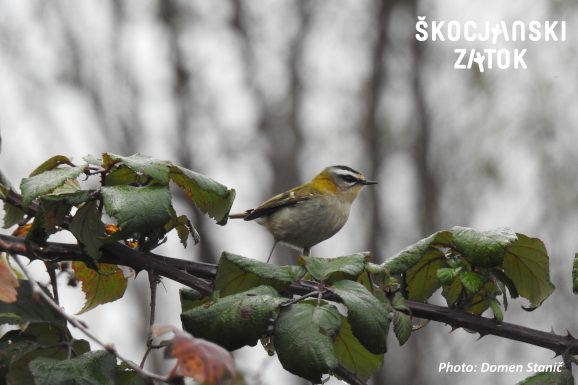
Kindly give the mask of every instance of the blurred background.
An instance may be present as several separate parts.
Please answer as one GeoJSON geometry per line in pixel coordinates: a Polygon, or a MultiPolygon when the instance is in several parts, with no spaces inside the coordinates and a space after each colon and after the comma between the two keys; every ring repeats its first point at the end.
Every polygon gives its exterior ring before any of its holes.
{"type": "MultiPolygon", "coordinates": [[[[370,249],[378,264],[431,232],[457,225],[486,229],[504,226],[545,240],[551,259],[551,279],[558,288],[542,307],[529,314],[519,308],[525,301],[512,301],[505,320],[540,329],[578,334],[576,298],[571,293],[570,275],[578,225],[578,107],[578,78],[576,28],[578,4],[574,1],[474,0],[465,4],[459,1],[303,0],[79,0],[0,0],[0,130],[2,137],[0,168],[14,185],[46,158],[60,153],[80,162],[83,155],[107,152],[128,155],[138,152],[170,161],[210,176],[237,191],[233,212],[253,207],[266,198],[311,178],[326,165],[347,164],[380,183],[364,191],[354,206],[348,224],[335,237],[312,249],[315,256],[337,256],[370,249]],[[524,21],[566,20],[566,42],[500,42],[495,47],[526,48],[527,70],[454,70],[455,48],[493,48],[489,43],[418,42],[415,38],[417,16],[427,16],[427,20],[524,21]]],[[[513,384],[530,374],[438,374],[440,362],[483,364],[552,363],[552,352],[491,336],[476,341],[479,336],[434,323],[413,334],[408,344],[400,348],[392,337],[382,370],[372,384],[513,384]]],[[[223,250],[264,260],[273,241],[258,224],[233,221],[221,228],[182,201],[177,212],[190,214],[203,239],[199,245],[183,250],[174,236],[159,251],[173,257],[215,262],[223,250]]],[[[115,344],[120,352],[138,362],[144,351],[148,320],[149,288],[144,274],[130,284],[127,297],[81,316],[102,339],[115,344]]],[[[302,380],[282,370],[276,358],[269,358],[260,346],[235,352],[236,362],[250,384],[305,384],[302,380]]],[[[178,284],[165,280],[159,291],[158,321],[179,324],[178,284]]],[[[69,312],[80,310],[83,299],[79,289],[67,288],[63,299],[69,312]]],[[[289,263],[294,252],[278,247],[276,263],[289,263]]],[[[159,353],[148,360],[151,370],[166,370],[159,353]]],[[[72,240],[63,233],[52,240],[72,240]]]]}

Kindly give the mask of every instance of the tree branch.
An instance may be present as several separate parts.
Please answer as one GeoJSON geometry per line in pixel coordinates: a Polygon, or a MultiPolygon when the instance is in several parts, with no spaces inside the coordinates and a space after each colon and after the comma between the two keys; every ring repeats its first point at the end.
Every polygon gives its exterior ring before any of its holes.
{"type": "MultiPolygon", "coordinates": [[[[463,327],[479,333],[483,336],[488,335],[493,335],[545,348],[553,351],[558,355],[578,355],[578,341],[570,335],[564,336],[505,322],[499,322],[493,319],[470,314],[460,310],[429,304],[406,300],[405,302],[414,316],[448,324],[454,327],[463,327]]],[[[142,253],[121,244],[117,243],[106,245],[103,249],[103,256],[99,262],[118,264],[130,267],[138,271],[143,270],[154,270],[157,274],[176,281],[208,295],[212,290],[212,285],[204,279],[212,282],[216,275],[217,265],[189,261],[161,256],[153,253],[142,253]]],[[[53,262],[70,261],[89,261],[89,257],[83,254],[77,245],[48,242],[47,246],[41,250],[41,254],[53,262]]],[[[29,251],[23,239],[0,234],[0,251],[24,255],[31,259],[38,259],[38,252],[29,251]]],[[[286,295],[308,295],[313,289],[309,286],[295,281],[286,291],[286,295]]],[[[324,293],[323,297],[328,300],[339,301],[337,297],[331,293],[324,293]]]]}

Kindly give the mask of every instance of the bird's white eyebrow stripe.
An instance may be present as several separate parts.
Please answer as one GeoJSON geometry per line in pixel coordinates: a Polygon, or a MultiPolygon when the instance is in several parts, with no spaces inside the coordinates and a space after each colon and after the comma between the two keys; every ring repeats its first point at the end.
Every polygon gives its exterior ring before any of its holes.
{"type": "Polygon", "coordinates": [[[335,174],[343,176],[347,176],[345,175],[351,176],[357,179],[360,179],[360,174],[352,171],[339,168],[334,168],[333,171],[335,174]]]}

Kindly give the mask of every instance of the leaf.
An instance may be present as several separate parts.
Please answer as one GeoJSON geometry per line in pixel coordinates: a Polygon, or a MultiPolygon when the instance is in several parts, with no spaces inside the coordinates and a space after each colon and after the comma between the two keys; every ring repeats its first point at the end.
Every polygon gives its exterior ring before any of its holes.
{"type": "Polygon", "coordinates": [[[121,228],[121,233],[125,235],[140,234],[150,234],[162,228],[171,218],[171,214],[174,213],[171,202],[171,195],[167,186],[152,186],[140,187],[121,185],[119,186],[106,186],[101,188],[104,205],[107,213],[117,219],[117,223],[121,228]]]}
{"type": "Polygon", "coordinates": [[[49,323],[34,323],[29,325],[23,330],[13,330],[4,334],[0,341],[0,383],[5,384],[5,383],[17,385],[22,384],[30,384],[35,383],[33,379],[28,366],[31,360],[37,357],[46,357],[63,360],[70,358],[70,354],[82,354],[90,350],[89,342],[82,340],[74,340],[66,329],[64,330],[49,323]],[[1,382],[4,378],[7,382],[1,382]]]}
{"type": "Polygon", "coordinates": [[[502,322],[503,320],[503,313],[501,309],[500,305],[497,300],[491,298],[488,302],[489,306],[492,311],[494,315],[494,317],[498,322],[502,322]]]}
{"type": "Polygon", "coordinates": [[[85,166],[78,166],[76,167],[71,167],[59,168],[43,172],[28,178],[24,178],[20,184],[20,188],[22,192],[23,200],[23,207],[27,208],[33,200],[50,192],[64,183],[69,179],[76,179],[83,171],[85,166]]]}
{"type": "Polygon", "coordinates": [[[281,298],[275,290],[268,286],[260,286],[244,292],[228,296],[189,310],[182,313],[181,318],[184,330],[194,334],[198,337],[212,341],[231,351],[247,345],[254,346],[258,341],[260,336],[265,334],[270,324],[270,320],[279,305],[288,299],[281,298]]]}
{"type": "Polygon", "coordinates": [[[141,184],[139,176],[136,172],[125,166],[120,167],[116,168],[106,174],[103,186],[129,185],[130,184],[141,184]]]}
{"type": "Polygon", "coordinates": [[[152,178],[160,184],[166,186],[169,182],[169,172],[172,165],[170,162],[156,159],[139,153],[126,157],[109,153],[104,153],[103,158],[105,164],[118,163],[126,166],[135,172],[152,178]]]}
{"type": "Polygon", "coordinates": [[[102,238],[104,235],[104,225],[101,220],[101,216],[98,210],[96,201],[89,201],[79,208],[70,223],[69,229],[87,254],[96,261],[100,258],[100,249],[103,244],[102,238]]]}
{"type": "Polygon", "coordinates": [[[195,379],[197,381],[207,385],[218,385],[227,373],[232,379],[233,384],[236,380],[236,372],[231,354],[220,346],[209,341],[202,339],[195,338],[188,333],[182,331],[171,325],[154,325],[152,329],[153,336],[159,336],[158,331],[163,335],[165,331],[172,331],[175,335],[166,351],[166,357],[172,357],[178,359],[173,371],[177,374],[195,379]]]}
{"type": "Polygon", "coordinates": [[[459,278],[463,286],[469,294],[474,294],[479,291],[482,286],[484,285],[485,281],[483,277],[478,273],[469,271],[467,272],[463,272],[459,274],[459,278]]]}
{"type": "Polygon", "coordinates": [[[103,350],[99,350],[88,352],[75,358],[68,360],[59,360],[41,357],[31,361],[29,366],[34,379],[35,385],[115,385],[116,361],[115,357],[111,354],[103,350]]]}
{"type": "Polygon", "coordinates": [[[33,291],[28,281],[23,280],[19,280],[19,285],[17,288],[17,302],[9,303],[0,302],[0,324],[6,323],[9,324],[39,323],[50,323],[64,330],[66,329],[66,321],[63,316],[56,312],[36,295],[34,295],[33,291]]]}
{"type": "Polygon", "coordinates": [[[386,342],[390,319],[384,305],[362,285],[354,281],[343,280],[334,283],[329,289],[342,299],[348,310],[348,319],[352,329],[353,333],[364,346],[371,352],[375,354],[384,354],[387,350],[386,342]]]}
{"type": "Polygon", "coordinates": [[[545,247],[542,241],[536,238],[531,238],[521,234],[517,234],[519,239],[507,247],[506,254],[504,258],[503,267],[504,272],[514,283],[519,295],[529,300],[531,308],[536,308],[552,293],[555,287],[550,281],[549,276],[549,258],[545,247]]]}
{"type": "Polygon", "coordinates": [[[346,319],[342,319],[341,327],[338,334],[333,343],[333,348],[339,364],[343,366],[358,377],[365,381],[383,365],[384,354],[373,354],[366,349],[353,334],[349,323],[346,319]]]}
{"type": "Polygon", "coordinates": [[[460,268],[450,268],[447,267],[443,268],[439,268],[436,273],[436,275],[441,284],[447,285],[451,284],[454,279],[459,272],[460,272],[460,268]]]}
{"type": "Polygon", "coordinates": [[[298,263],[304,267],[316,280],[326,282],[332,282],[345,279],[354,279],[364,271],[365,263],[369,258],[369,253],[359,253],[351,255],[333,258],[319,258],[307,256],[301,256],[298,263]]]}
{"type": "MultiPolygon", "coordinates": [[[[222,297],[248,290],[261,285],[265,285],[270,286],[279,291],[286,289],[289,285],[297,279],[287,270],[274,265],[247,258],[233,254],[222,252],[215,280],[215,289],[219,291],[222,297]]],[[[302,272],[301,276],[305,273],[301,267],[302,272]]]]}
{"type": "Polygon", "coordinates": [[[405,344],[409,339],[411,335],[412,327],[411,316],[403,312],[395,310],[393,320],[393,329],[396,336],[400,345],[401,346],[405,344]]]}
{"type": "Polygon", "coordinates": [[[516,384],[518,385],[574,385],[574,380],[572,374],[570,370],[566,369],[561,366],[560,371],[546,372],[540,372],[533,375],[516,384]]]}
{"type": "Polygon", "coordinates": [[[456,226],[452,228],[453,240],[455,247],[472,266],[487,267],[501,266],[506,251],[506,247],[517,239],[516,235],[512,230],[505,228],[487,231],[479,231],[469,228],[456,226]]]}
{"type": "Polygon", "coordinates": [[[183,189],[189,198],[202,212],[207,214],[212,218],[216,220],[218,224],[224,225],[227,221],[229,212],[235,197],[235,189],[229,189],[221,184],[203,175],[181,167],[175,166],[170,167],[170,179],[181,188],[183,189]]]}
{"type": "Polygon", "coordinates": [[[339,364],[333,348],[333,340],[337,335],[341,325],[341,317],[335,306],[331,305],[316,306],[309,303],[299,303],[292,305],[280,312],[279,316],[275,324],[274,341],[279,360],[285,370],[309,380],[314,383],[319,383],[323,374],[328,373],[339,364]]]}
{"type": "Polygon", "coordinates": [[[200,237],[198,233],[187,216],[185,215],[181,215],[175,219],[174,227],[181,242],[186,249],[188,236],[191,235],[195,244],[196,244],[200,241],[200,237]]]}
{"type": "Polygon", "coordinates": [[[48,159],[35,169],[29,176],[32,177],[42,173],[46,171],[51,170],[63,164],[67,164],[72,166],[72,163],[68,157],[61,155],[57,155],[48,159]]]}
{"type": "Polygon", "coordinates": [[[12,270],[4,259],[0,259],[0,301],[7,303],[12,303],[16,302],[17,296],[17,288],[19,287],[19,283],[12,270]]]}
{"type": "Polygon", "coordinates": [[[124,295],[127,285],[127,281],[122,270],[117,265],[100,263],[97,271],[87,267],[85,263],[74,261],[71,268],[74,270],[76,279],[81,282],[83,291],[85,295],[85,303],[83,307],[77,314],[81,314],[102,304],[115,301],[124,295]]]}
{"type": "Polygon", "coordinates": [[[7,229],[20,222],[25,215],[24,211],[18,207],[11,204],[5,201],[4,204],[4,218],[3,229],[7,229]]]}
{"type": "Polygon", "coordinates": [[[405,273],[433,250],[438,250],[438,247],[446,248],[450,246],[452,241],[451,231],[440,231],[431,235],[404,249],[395,256],[382,264],[393,275],[405,273]]]}
{"type": "Polygon", "coordinates": [[[447,304],[451,307],[457,302],[461,295],[463,290],[463,286],[460,280],[454,280],[449,286],[447,285],[443,286],[442,295],[446,300],[447,304]]]}
{"type": "Polygon", "coordinates": [[[434,248],[430,248],[425,252],[420,260],[410,268],[408,269],[406,277],[407,284],[408,300],[423,301],[428,298],[440,287],[440,283],[437,277],[437,271],[446,266],[446,258],[444,253],[439,250],[434,248]]]}

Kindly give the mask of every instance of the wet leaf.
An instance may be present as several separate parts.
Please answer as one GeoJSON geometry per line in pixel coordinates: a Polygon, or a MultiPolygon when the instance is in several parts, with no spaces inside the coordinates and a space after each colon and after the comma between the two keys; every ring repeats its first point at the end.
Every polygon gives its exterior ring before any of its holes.
{"type": "Polygon", "coordinates": [[[183,189],[189,198],[201,211],[217,221],[218,224],[226,224],[229,212],[235,197],[235,189],[229,189],[221,184],[203,175],[181,167],[175,166],[170,167],[170,179],[176,184],[183,189]]]}
{"type": "Polygon", "coordinates": [[[149,234],[162,229],[169,220],[174,212],[171,202],[171,195],[167,186],[151,186],[141,187],[118,185],[120,186],[106,186],[101,189],[105,208],[107,213],[116,219],[121,231],[124,235],[139,234],[149,234]]]}
{"type": "Polygon", "coordinates": [[[275,324],[274,339],[275,348],[280,362],[287,371],[307,379],[315,383],[319,383],[323,374],[328,373],[339,364],[333,348],[333,341],[339,332],[341,324],[341,317],[334,305],[323,305],[318,307],[309,303],[296,303],[281,311],[275,324]]]}
{"type": "Polygon", "coordinates": [[[507,247],[517,239],[516,235],[511,229],[505,228],[487,231],[480,231],[469,228],[461,227],[452,227],[453,240],[455,247],[472,266],[489,267],[499,266],[502,264],[507,247]]]}
{"type": "Polygon", "coordinates": [[[409,269],[406,276],[407,283],[408,299],[418,301],[423,301],[428,298],[439,288],[441,284],[437,277],[437,273],[440,268],[446,267],[446,258],[444,253],[437,249],[433,248],[429,248],[423,255],[422,258],[409,269]]]}
{"type": "Polygon", "coordinates": [[[26,209],[33,200],[41,196],[49,193],[56,188],[62,185],[68,180],[77,178],[84,171],[84,166],[79,166],[75,167],[64,167],[46,171],[28,178],[24,178],[21,183],[20,188],[22,192],[23,200],[23,205],[26,209]]]}
{"type": "Polygon", "coordinates": [[[57,155],[48,159],[35,169],[29,176],[32,177],[42,173],[56,168],[61,165],[65,164],[72,165],[72,163],[68,157],[61,155],[57,155]]]}
{"type": "Polygon", "coordinates": [[[307,256],[301,256],[298,263],[304,267],[317,281],[332,282],[345,279],[354,279],[364,271],[365,263],[369,258],[368,253],[358,253],[352,255],[333,258],[319,258],[307,256]]]}
{"type": "Polygon", "coordinates": [[[134,154],[128,157],[117,155],[111,153],[103,154],[103,159],[106,165],[115,163],[127,166],[131,170],[135,172],[152,178],[160,184],[166,186],[169,182],[169,170],[172,165],[170,162],[156,159],[142,154],[134,154]]]}
{"type": "MultiPolygon", "coordinates": [[[[219,265],[215,281],[215,289],[218,290],[223,297],[244,291],[262,285],[270,286],[274,288],[278,291],[282,291],[298,278],[286,269],[267,263],[225,252],[223,252],[219,261],[219,265]]],[[[301,277],[306,272],[301,268],[301,277]]]]}
{"type": "Polygon", "coordinates": [[[340,364],[360,378],[365,381],[383,365],[384,354],[373,354],[366,349],[353,334],[351,328],[347,319],[342,319],[341,327],[337,336],[334,341],[333,346],[336,356],[340,364]]]}
{"type": "Polygon", "coordinates": [[[104,235],[104,225],[101,220],[101,216],[98,210],[96,201],[89,201],[79,208],[72,219],[70,224],[69,229],[83,249],[88,255],[96,261],[100,258],[100,249],[103,244],[102,238],[104,235]]]}
{"type": "Polygon", "coordinates": [[[342,299],[348,310],[347,318],[351,326],[353,333],[364,346],[371,352],[375,354],[384,354],[387,350],[386,342],[389,325],[389,317],[384,305],[361,284],[357,282],[348,280],[343,280],[334,283],[329,289],[342,299]]]}
{"type": "Polygon", "coordinates": [[[206,339],[216,343],[231,351],[247,345],[254,346],[261,336],[265,334],[273,316],[279,305],[288,299],[283,298],[272,288],[268,286],[260,286],[250,290],[215,300],[183,312],[181,318],[184,330],[194,333],[197,337],[206,339]]]}
{"type": "Polygon", "coordinates": [[[75,358],[68,360],[58,360],[49,358],[41,357],[35,359],[30,362],[29,367],[34,379],[35,385],[115,385],[116,359],[113,355],[103,350],[98,350],[89,352],[75,358]]]}

